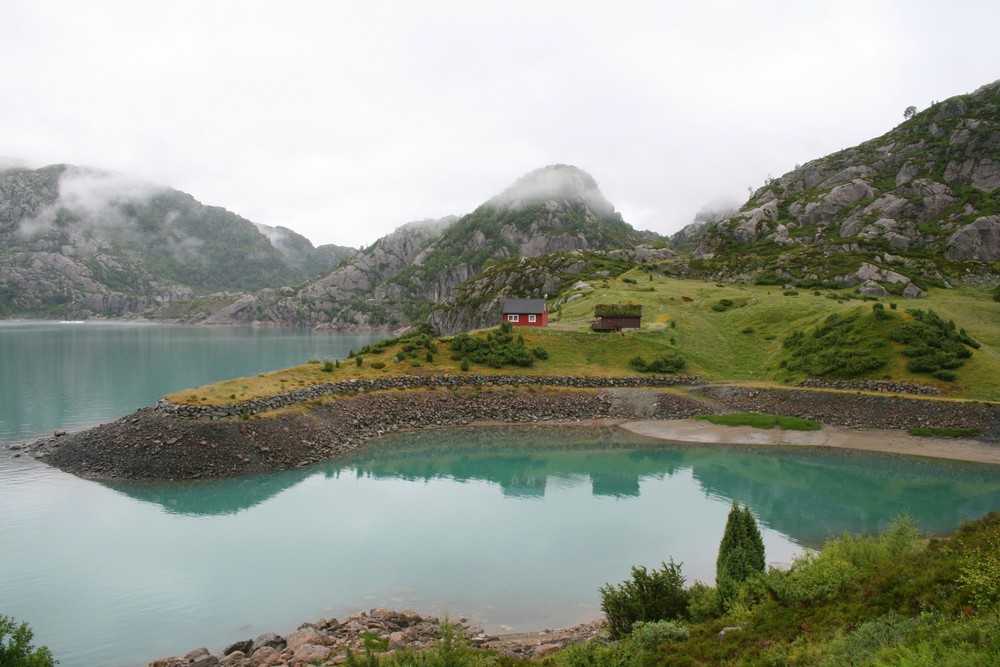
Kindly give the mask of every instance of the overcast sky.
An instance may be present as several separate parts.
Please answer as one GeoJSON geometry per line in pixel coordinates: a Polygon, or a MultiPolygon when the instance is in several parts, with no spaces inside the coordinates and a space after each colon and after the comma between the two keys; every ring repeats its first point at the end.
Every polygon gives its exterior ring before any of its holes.
{"type": "Polygon", "coordinates": [[[690,222],[702,206],[746,200],[747,190],[812,159],[879,135],[903,121],[903,109],[969,92],[1000,77],[1000,2],[963,0],[731,2],[627,1],[373,2],[219,1],[0,0],[0,157],[23,159],[33,166],[62,162],[113,169],[190,193],[205,204],[222,206],[256,222],[290,227],[316,243],[365,246],[407,221],[469,212],[528,171],[553,163],[572,163],[593,175],[608,198],[634,227],[670,234],[690,222]]]}

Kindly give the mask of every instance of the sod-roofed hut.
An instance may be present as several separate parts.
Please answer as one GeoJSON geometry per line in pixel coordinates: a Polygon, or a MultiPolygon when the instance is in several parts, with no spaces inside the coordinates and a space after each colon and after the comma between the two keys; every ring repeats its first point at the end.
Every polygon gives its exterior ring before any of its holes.
{"type": "Polygon", "coordinates": [[[642,306],[633,303],[625,304],[599,304],[595,306],[594,313],[595,319],[591,325],[592,331],[608,331],[619,332],[624,329],[640,329],[642,313],[642,306]]]}

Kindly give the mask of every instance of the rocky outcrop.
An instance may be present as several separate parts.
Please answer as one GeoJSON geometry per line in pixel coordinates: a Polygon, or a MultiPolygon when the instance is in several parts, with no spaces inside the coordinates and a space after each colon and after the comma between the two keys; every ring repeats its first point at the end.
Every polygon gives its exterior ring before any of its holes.
{"type": "MultiPolygon", "coordinates": [[[[758,244],[779,244],[800,254],[786,262],[794,275],[815,274],[822,278],[829,254],[891,251],[898,254],[990,263],[1000,259],[1000,218],[996,215],[1000,174],[1000,80],[971,93],[935,104],[881,137],[802,165],[758,189],[739,211],[706,231],[694,253],[695,258],[746,258],[746,247],[758,244]]],[[[908,274],[913,281],[921,276],[908,274]]]]}
{"type": "Polygon", "coordinates": [[[948,239],[948,250],[945,255],[950,259],[988,261],[994,261],[1000,258],[1000,215],[979,218],[972,223],[957,230],[948,239]]]}
{"type": "Polygon", "coordinates": [[[296,667],[309,664],[341,664],[347,661],[347,653],[351,652],[355,657],[365,655],[366,647],[372,647],[375,655],[386,657],[399,650],[432,651],[439,645],[446,623],[459,640],[471,647],[493,652],[509,658],[542,658],[554,651],[579,642],[588,641],[597,636],[601,623],[593,622],[561,630],[503,635],[488,635],[481,627],[471,626],[465,617],[452,620],[406,611],[374,609],[341,620],[321,618],[314,622],[304,623],[295,631],[283,637],[272,632],[227,645],[217,657],[206,648],[195,649],[185,655],[158,659],[149,663],[149,667],[259,667],[266,664],[275,667],[296,667]]]}

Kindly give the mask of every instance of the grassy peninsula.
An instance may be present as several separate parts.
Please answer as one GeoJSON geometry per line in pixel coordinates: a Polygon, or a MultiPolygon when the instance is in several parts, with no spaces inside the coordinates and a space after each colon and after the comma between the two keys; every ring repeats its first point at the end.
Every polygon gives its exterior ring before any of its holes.
{"type": "MultiPolygon", "coordinates": [[[[721,284],[670,277],[668,263],[641,266],[550,300],[550,325],[545,328],[513,328],[514,341],[528,351],[544,349],[544,357],[532,355],[529,365],[503,365],[503,374],[595,376],[643,375],[632,360],[681,359],[683,373],[699,375],[703,381],[788,386],[807,378],[884,380],[934,386],[947,398],[994,401],[1000,394],[1000,307],[987,286],[932,290],[926,298],[859,299],[854,288],[838,290],[788,290],[766,285],[721,284]],[[642,307],[642,328],[619,334],[591,332],[595,308],[603,304],[635,304],[642,307]]],[[[333,380],[401,375],[488,373],[497,371],[491,364],[477,362],[451,348],[452,338],[409,336],[359,350],[348,359],[318,359],[297,367],[178,392],[167,397],[175,403],[213,405],[258,398],[333,380]]],[[[486,329],[471,335],[485,340],[486,329]]]]}

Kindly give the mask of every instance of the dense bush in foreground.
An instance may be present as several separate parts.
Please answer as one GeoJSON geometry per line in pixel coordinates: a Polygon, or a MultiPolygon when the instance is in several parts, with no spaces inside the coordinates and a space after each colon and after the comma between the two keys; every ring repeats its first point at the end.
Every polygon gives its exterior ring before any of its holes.
{"type": "Polygon", "coordinates": [[[32,645],[33,633],[29,626],[23,622],[18,624],[13,617],[0,615],[0,667],[50,667],[57,663],[47,647],[34,648],[32,645]]]}

